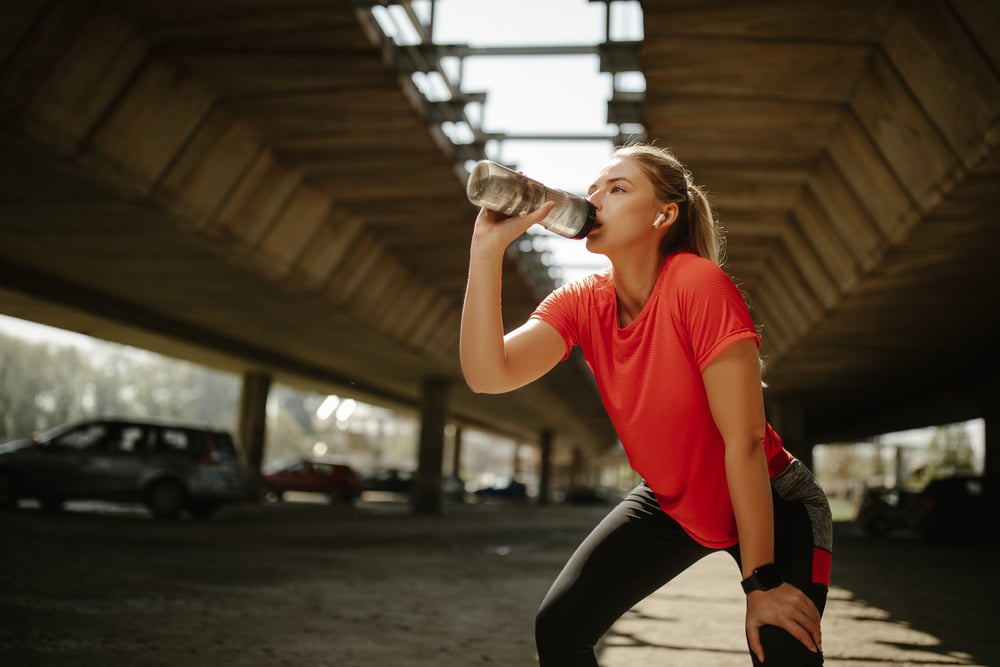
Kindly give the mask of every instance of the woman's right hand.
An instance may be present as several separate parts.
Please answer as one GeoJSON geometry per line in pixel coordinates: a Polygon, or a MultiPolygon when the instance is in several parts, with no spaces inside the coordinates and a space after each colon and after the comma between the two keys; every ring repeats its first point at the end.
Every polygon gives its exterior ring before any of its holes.
{"type": "Polygon", "coordinates": [[[540,223],[552,210],[555,206],[555,202],[547,202],[531,213],[510,217],[497,212],[481,208],[476,218],[473,235],[473,246],[487,251],[503,253],[509,245],[523,234],[532,226],[540,223]]]}

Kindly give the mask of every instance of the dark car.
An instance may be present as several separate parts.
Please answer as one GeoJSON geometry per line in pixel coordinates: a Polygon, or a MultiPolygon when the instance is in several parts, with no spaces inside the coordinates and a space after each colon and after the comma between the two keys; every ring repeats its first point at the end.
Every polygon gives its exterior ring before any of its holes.
{"type": "Polygon", "coordinates": [[[921,539],[928,544],[963,544],[988,539],[996,539],[993,526],[1000,507],[999,486],[1000,476],[958,476],[932,480],[921,493],[918,526],[921,539]]]}
{"type": "Polygon", "coordinates": [[[60,509],[66,500],[83,499],[144,503],[157,518],[174,518],[185,510],[198,517],[210,516],[222,503],[246,499],[246,484],[239,456],[229,433],[219,430],[170,424],[121,420],[98,419],[62,426],[37,436],[0,445],[0,507],[15,508],[20,498],[35,498],[46,509],[60,509]]]}
{"type": "Polygon", "coordinates": [[[363,484],[365,491],[372,491],[396,494],[410,494],[412,490],[414,481],[414,473],[409,471],[403,471],[395,469],[387,469],[375,473],[365,478],[363,484]]]}
{"type": "Polygon", "coordinates": [[[490,486],[477,489],[473,494],[477,499],[484,500],[511,501],[517,502],[526,501],[528,497],[526,484],[513,480],[504,485],[490,486]]]}
{"type": "MultiPolygon", "coordinates": [[[[416,476],[415,472],[387,469],[373,474],[365,478],[363,483],[365,491],[378,492],[396,495],[410,495],[413,490],[416,476]]],[[[442,497],[451,501],[464,502],[466,497],[465,482],[458,476],[454,474],[443,474],[441,480],[442,497]]]]}
{"type": "Polygon", "coordinates": [[[570,505],[585,506],[599,506],[608,505],[614,502],[615,498],[609,490],[601,487],[575,486],[566,491],[563,502],[570,505]]]}
{"type": "Polygon", "coordinates": [[[283,499],[286,492],[302,492],[327,495],[332,504],[352,504],[358,499],[363,489],[361,480],[352,468],[345,464],[334,463],[303,459],[262,474],[261,483],[265,496],[279,501],[283,499]]]}
{"type": "Polygon", "coordinates": [[[918,492],[896,487],[873,487],[867,489],[862,499],[856,521],[869,537],[884,537],[898,529],[914,528],[918,518],[921,497],[918,492]]]}

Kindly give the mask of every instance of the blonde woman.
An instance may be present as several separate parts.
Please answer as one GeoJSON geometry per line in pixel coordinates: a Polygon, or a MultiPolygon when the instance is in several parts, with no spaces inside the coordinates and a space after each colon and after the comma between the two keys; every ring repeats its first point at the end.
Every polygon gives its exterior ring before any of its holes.
{"type": "Polygon", "coordinates": [[[589,188],[588,198],[597,210],[596,224],[585,240],[589,250],[609,257],[610,269],[558,288],[543,301],[528,320],[505,335],[500,301],[502,261],[506,247],[551,210],[551,203],[525,216],[506,218],[483,208],[477,217],[471,246],[469,278],[462,319],[461,360],[466,382],[475,392],[500,393],[514,390],[544,375],[579,345],[594,374],[606,408],[631,463],[643,481],[599,523],[571,557],[542,602],[536,621],[536,643],[541,667],[597,666],[593,646],[622,614],[704,556],[722,549],[730,553],[740,568],[747,602],[745,631],[753,665],[822,665],[821,618],[829,584],[832,524],[827,500],[809,470],[786,450],[764,416],[758,333],[739,290],[720,267],[720,235],[711,206],[686,169],[669,150],[647,144],[618,147],[589,188]]]}

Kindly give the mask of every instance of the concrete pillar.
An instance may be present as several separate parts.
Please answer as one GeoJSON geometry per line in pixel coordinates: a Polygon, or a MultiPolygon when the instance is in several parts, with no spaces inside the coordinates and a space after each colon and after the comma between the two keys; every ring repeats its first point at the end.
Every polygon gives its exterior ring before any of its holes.
{"type": "Polygon", "coordinates": [[[437,514],[441,512],[442,504],[442,472],[444,452],[444,432],[446,424],[448,379],[439,377],[425,378],[421,403],[421,419],[420,438],[418,448],[418,466],[411,497],[412,510],[418,514],[437,514]]]}
{"type": "Polygon", "coordinates": [[[985,391],[983,395],[983,416],[985,427],[984,475],[996,474],[1000,476],[1000,386],[995,386],[985,391]]]}
{"type": "Polygon", "coordinates": [[[260,475],[264,451],[266,431],[266,404],[272,379],[269,373],[261,371],[249,371],[243,375],[238,420],[238,436],[245,456],[247,481],[252,497],[257,497],[260,481],[260,475]]]}
{"type": "Polygon", "coordinates": [[[814,444],[805,441],[805,417],[804,412],[800,406],[791,401],[775,401],[767,404],[767,418],[781,438],[786,449],[811,469],[813,465],[812,448],[814,444]]]}
{"type": "Polygon", "coordinates": [[[540,433],[540,463],[538,496],[537,500],[539,505],[547,505],[551,502],[552,492],[551,486],[552,474],[553,441],[554,439],[553,432],[549,430],[545,430],[540,433]]]}
{"type": "Polygon", "coordinates": [[[462,442],[462,431],[461,427],[456,426],[454,432],[452,454],[451,471],[454,476],[461,479],[461,464],[462,442]]]}
{"type": "Polygon", "coordinates": [[[584,487],[587,484],[584,478],[585,470],[585,458],[583,453],[580,448],[575,448],[572,455],[570,473],[570,488],[584,487]]]}

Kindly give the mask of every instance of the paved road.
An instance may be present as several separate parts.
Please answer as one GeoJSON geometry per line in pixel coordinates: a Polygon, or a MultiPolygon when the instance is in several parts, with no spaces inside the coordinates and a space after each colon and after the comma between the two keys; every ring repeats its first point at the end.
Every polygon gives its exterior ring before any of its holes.
{"type": "MultiPolygon", "coordinates": [[[[396,667],[536,664],[531,635],[534,609],[566,557],[604,511],[598,508],[485,505],[448,506],[442,517],[417,518],[400,505],[372,503],[345,509],[298,501],[283,505],[232,507],[210,521],[157,522],[138,509],[76,504],[60,514],[28,509],[0,514],[0,666],[153,667],[161,665],[396,667]]],[[[841,524],[835,545],[834,586],[823,629],[827,664],[835,667],[948,665],[1000,667],[1000,547],[931,548],[906,535],[873,543],[841,524]]],[[[604,667],[678,665],[721,667],[750,665],[742,637],[742,602],[736,569],[727,555],[710,557],[635,608],[612,628],[599,649],[604,667]]]]}

